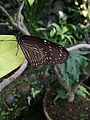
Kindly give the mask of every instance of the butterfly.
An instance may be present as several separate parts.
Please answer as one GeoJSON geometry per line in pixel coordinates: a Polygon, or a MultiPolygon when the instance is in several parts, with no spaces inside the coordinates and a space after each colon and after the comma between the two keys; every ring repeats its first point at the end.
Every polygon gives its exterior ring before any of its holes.
{"type": "Polygon", "coordinates": [[[63,47],[62,46],[49,41],[48,40],[33,36],[23,35],[25,36],[23,36],[19,39],[17,39],[18,44],[19,44],[21,49],[24,54],[24,55],[27,60],[28,61],[29,61],[32,67],[38,67],[44,65],[50,65],[61,64],[66,61],[69,55],[69,52],[63,47]]]}

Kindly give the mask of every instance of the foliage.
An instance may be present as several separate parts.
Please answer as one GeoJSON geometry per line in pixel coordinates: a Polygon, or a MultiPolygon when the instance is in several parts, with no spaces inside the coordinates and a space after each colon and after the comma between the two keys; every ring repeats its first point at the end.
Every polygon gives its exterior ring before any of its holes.
{"type": "Polygon", "coordinates": [[[41,91],[34,88],[31,88],[31,96],[29,96],[27,97],[28,101],[28,104],[31,105],[31,101],[32,99],[36,99],[36,98],[40,93],[41,91]]]}
{"type": "Polygon", "coordinates": [[[68,16],[64,14],[63,15],[59,20],[59,23],[58,24],[56,23],[49,22],[47,27],[41,27],[36,29],[38,33],[39,32],[42,33],[42,36],[43,34],[44,38],[49,39],[54,42],[60,44],[62,44],[64,46],[69,46],[71,44],[76,44],[76,43],[81,41],[85,38],[86,28],[87,30],[87,25],[85,25],[78,23],[77,25],[71,24],[67,22],[68,16]]]}
{"type": "Polygon", "coordinates": [[[76,41],[72,34],[71,34],[70,30],[71,26],[74,31],[74,27],[71,25],[68,26],[68,24],[64,25],[62,23],[59,27],[59,25],[55,23],[52,23],[48,25],[48,29],[50,29],[52,26],[52,29],[50,31],[50,38],[52,38],[55,43],[56,41],[56,43],[64,45],[64,46],[68,44],[68,43],[73,44],[71,43],[76,43],[76,41]]]}
{"type": "Polygon", "coordinates": [[[71,23],[75,23],[73,24],[80,23],[85,23],[86,18],[87,20],[88,14],[88,10],[87,6],[88,4],[88,0],[65,0],[67,1],[63,1],[65,5],[64,8],[64,12],[67,13],[67,14],[69,17],[68,21],[71,23]]]}
{"type": "MultiPolygon", "coordinates": [[[[48,83],[46,84],[44,84],[44,81],[40,79],[40,72],[42,71],[33,70],[31,76],[30,73],[30,69],[27,74],[24,75],[21,79],[22,80],[18,79],[19,80],[14,83],[16,84],[11,85],[10,89],[8,86],[4,91],[1,92],[0,97],[0,116],[1,114],[0,118],[3,118],[0,120],[9,120],[10,118],[10,116],[14,119],[18,117],[22,112],[23,110],[24,112],[28,110],[28,107],[32,106],[32,105],[37,103],[37,102],[41,100],[41,96],[42,97],[44,92],[45,92],[46,87],[48,83]],[[23,90],[22,89],[25,89],[21,87],[23,86],[22,85],[23,83],[27,84],[30,88],[30,89],[28,93],[29,94],[23,95],[22,95],[23,90]],[[12,102],[8,104],[7,102],[8,98],[9,97],[5,97],[9,94],[12,95],[14,99],[12,102]],[[20,92],[21,90],[22,90],[22,92],[20,92]],[[23,77],[23,81],[22,79],[23,77]],[[30,75],[27,75],[28,74],[30,75]]],[[[12,97],[9,98],[11,102],[11,99],[12,97]]]]}
{"type": "Polygon", "coordinates": [[[61,90],[61,89],[59,90],[58,91],[57,95],[55,99],[55,101],[59,99],[60,98],[64,99],[68,98],[68,97],[71,93],[72,91],[73,93],[73,86],[77,83],[79,86],[80,87],[77,87],[75,94],[76,92],[76,94],[85,98],[87,95],[90,96],[90,94],[85,87],[84,87],[78,84],[80,83],[78,82],[82,82],[80,75],[84,73],[85,67],[86,67],[89,60],[87,57],[84,56],[90,53],[90,52],[86,51],[75,50],[77,51],[70,52],[70,53],[69,57],[67,61],[61,65],[60,66],[61,73],[63,77],[63,79],[68,86],[69,86],[69,90],[67,91],[63,90],[65,89],[61,90]],[[60,92],[61,91],[61,94],[60,92]]]}
{"type": "Polygon", "coordinates": [[[33,4],[31,6],[27,0],[26,2],[26,6],[23,11],[23,14],[26,25],[28,29],[32,35],[37,35],[36,28],[37,28],[39,23],[42,18],[41,15],[42,17],[41,13],[45,7],[49,5],[52,1],[53,0],[48,1],[48,2],[44,0],[40,1],[41,0],[34,0],[33,4]]]}
{"type": "MultiPolygon", "coordinates": [[[[90,98],[90,93],[85,86],[81,85],[80,84],[75,93],[79,99],[81,97],[86,98],[90,98]]],[[[64,100],[69,98],[67,97],[69,96],[71,91],[69,91],[69,92],[63,89],[59,89],[58,91],[57,89],[57,94],[54,100],[54,102],[55,102],[60,99],[64,100]]]]}
{"type": "MultiPolygon", "coordinates": [[[[6,88],[5,90],[0,93],[0,120],[9,120],[12,116],[12,119],[14,119],[19,116],[20,116],[20,113],[24,110],[25,111],[27,107],[26,106],[26,102],[25,98],[21,97],[21,95],[18,91],[17,93],[17,88],[12,87],[12,91],[10,88],[6,88]],[[8,96],[9,95],[11,96],[8,96]]],[[[19,84],[22,82],[18,81],[21,82],[19,84]]]]}
{"type": "Polygon", "coordinates": [[[43,97],[43,92],[44,94],[46,87],[47,89],[47,85],[50,83],[45,83],[45,80],[44,82],[43,78],[45,74],[45,73],[42,75],[43,69],[45,72],[45,69],[43,68],[42,72],[41,70],[37,70],[39,71],[36,70],[37,71],[33,73],[35,74],[32,74],[30,78],[26,76],[26,78],[25,78],[28,83],[31,87],[31,92],[29,96],[27,98],[29,106],[30,105],[36,101],[40,100],[41,98],[42,95],[43,97]],[[42,77],[42,78],[41,79],[41,77],[42,77]]]}
{"type": "Polygon", "coordinates": [[[90,94],[84,86],[80,85],[77,90],[76,93],[76,94],[81,96],[85,98],[87,97],[85,96],[89,96],[90,98],[90,94]]]}
{"type": "Polygon", "coordinates": [[[69,57],[67,61],[61,65],[60,64],[61,72],[61,73],[63,76],[64,81],[69,85],[71,85],[76,82],[79,82],[80,78],[80,73],[81,75],[84,71],[87,64],[89,60],[89,59],[85,57],[86,54],[90,54],[89,53],[88,51],[83,51],[78,50],[74,51],[70,52],[70,53],[69,57]]]}
{"type": "Polygon", "coordinates": [[[32,6],[35,0],[28,0],[28,2],[30,5],[31,6],[32,6]]]}
{"type": "Polygon", "coordinates": [[[41,81],[39,79],[37,74],[35,75],[36,74],[31,74],[33,75],[29,78],[27,78],[27,81],[28,83],[31,87],[31,92],[30,96],[27,97],[28,101],[28,103],[30,106],[32,102],[36,100],[40,99],[41,94],[43,93],[45,88],[44,87],[42,83],[41,85],[41,81]]]}
{"type": "Polygon", "coordinates": [[[68,96],[68,95],[64,89],[61,89],[57,91],[57,95],[54,100],[55,103],[58,99],[62,99],[65,100],[68,96]]]}
{"type": "Polygon", "coordinates": [[[4,110],[3,112],[0,108],[0,120],[6,120],[6,114],[4,110]]]}
{"type": "Polygon", "coordinates": [[[44,94],[47,88],[52,84],[55,79],[56,81],[56,77],[53,72],[52,67],[51,67],[48,65],[45,66],[38,69],[34,69],[34,71],[32,68],[32,74],[31,74],[29,78],[29,76],[25,76],[25,79],[30,87],[31,87],[30,93],[27,98],[28,104],[28,105],[32,105],[34,103],[38,101],[41,101],[39,100],[43,98],[42,97],[44,94]]]}

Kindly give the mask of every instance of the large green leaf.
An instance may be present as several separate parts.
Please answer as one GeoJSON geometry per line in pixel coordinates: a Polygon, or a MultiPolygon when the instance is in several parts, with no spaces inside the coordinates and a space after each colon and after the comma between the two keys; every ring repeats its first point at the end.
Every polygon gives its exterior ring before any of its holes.
{"type": "Polygon", "coordinates": [[[70,85],[75,82],[79,82],[80,78],[80,74],[82,74],[85,69],[86,66],[89,60],[87,57],[84,56],[90,53],[89,51],[83,51],[77,50],[75,51],[70,52],[70,53],[69,57],[67,61],[61,65],[60,64],[61,72],[63,76],[64,81],[69,85],[70,85]]]}
{"type": "Polygon", "coordinates": [[[0,40],[3,40],[1,41],[0,42],[0,78],[6,75],[17,68],[18,67],[22,64],[24,60],[24,56],[20,48],[18,50],[16,39],[16,37],[12,35],[0,35],[0,40]],[[17,56],[16,54],[17,52],[17,56]]]}

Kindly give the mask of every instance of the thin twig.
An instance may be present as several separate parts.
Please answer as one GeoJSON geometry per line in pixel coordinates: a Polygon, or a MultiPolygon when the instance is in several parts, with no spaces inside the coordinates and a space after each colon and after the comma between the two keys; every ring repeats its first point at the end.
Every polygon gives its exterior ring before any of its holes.
{"type": "MultiPolygon", "coordinates": [[[[18,25],[18,21],[16,22],[12,19],[10,15],[5,9],[5,8],[0,5],[0,8],[3,12],[8,18],[11,25],[15,27],[19,30],[24,34],[26,35],[30,35],[29,31],[26,29],[26,27],[23,22],[18,25]]],[[[21,5],[22,6],[24,4],[23,1],[21,5]]],[[[18,13],[20,14],[20,12],[18,13]]],[[[21,7],[21,8],[22,8],[23,7],[21,7]]],[[[21,9],[20,8],[20,10],[21,10],[21,9]]],[[[20,15],[20,16],[21,16],[22,15],[20,15]]],[[[20,22],[21,22],[21,21],[20,20],[20,22]]]]}
{"type": "Polygon", "coordinates": [[[5,8],[0,5],[0,8],[4,14],[8,17],[10,21],[13,21],[11,17],[7,11],[6,12],[5,8]]]}

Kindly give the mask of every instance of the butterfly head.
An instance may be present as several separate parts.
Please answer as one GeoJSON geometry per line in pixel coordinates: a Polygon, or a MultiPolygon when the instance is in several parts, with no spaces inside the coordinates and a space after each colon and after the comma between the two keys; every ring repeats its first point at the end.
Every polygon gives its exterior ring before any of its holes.
{"type": "Polygon", "coordinates": [[[16,40],[19,45],[21,42],[20,36],[17,34],[16,36],[16,40]]]}

